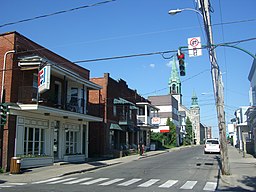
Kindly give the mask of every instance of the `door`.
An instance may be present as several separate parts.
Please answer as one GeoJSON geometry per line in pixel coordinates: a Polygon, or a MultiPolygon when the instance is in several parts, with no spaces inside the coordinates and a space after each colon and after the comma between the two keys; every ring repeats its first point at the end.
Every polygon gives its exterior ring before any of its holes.
{"type": "Polygon", "coordinates": [[[54,156],[54,160],[58,160],[59,158],[59,123],[60,125],[59,121],[56,121],[56,124],[54,128],[54,143],[53,148],[54,156]]]}

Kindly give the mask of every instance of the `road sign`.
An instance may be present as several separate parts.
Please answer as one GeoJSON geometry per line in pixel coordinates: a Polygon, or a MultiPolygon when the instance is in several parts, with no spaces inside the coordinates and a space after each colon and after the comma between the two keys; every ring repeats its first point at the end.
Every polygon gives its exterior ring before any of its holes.
{"type": "Polygon", "coordinates": [[[188,38],[188,45],[189,53],[189,57],[193,57],[200,56],[202,55],[201,42],[201,41],[200,37],[194,37],[192,38],[188,38]]]}

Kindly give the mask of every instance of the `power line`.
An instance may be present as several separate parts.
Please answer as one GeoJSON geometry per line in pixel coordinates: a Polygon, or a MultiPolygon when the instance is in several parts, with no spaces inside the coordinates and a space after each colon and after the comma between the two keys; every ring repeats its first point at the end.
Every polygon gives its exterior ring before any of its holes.
{"type": "Polygon", "coordinates": [[[69,10],[64,10],[48,14],[43,15],[30,18],[17,21],[13,22],[11,22],[0,25],[0,28],[7,26],[16,24],[30,21],[34,20],[48,17],[69,12],[75,11],[86,8],[97,6],[108,3],[115,1],[117,0],[107,0],[105,1],[104,1],[96,3],[90,5],[86,5],[74,8],[68,9],[69,10]]]}
{"type": "Polygon", "coordinates": [[[148,56],[153,55],[162,55],[162,56],[167,53],[173,53],[175,52],[176,54],[177,50],[169,50],[169,51],[153,52],[149,53],[135,54],[130,55],[116,56],[103,58],[99,58],[86,60],[75,61],[72,63],[80,63],[91,62],[100,61],[109,60],[120,59],[134,57],[148,56]]]}

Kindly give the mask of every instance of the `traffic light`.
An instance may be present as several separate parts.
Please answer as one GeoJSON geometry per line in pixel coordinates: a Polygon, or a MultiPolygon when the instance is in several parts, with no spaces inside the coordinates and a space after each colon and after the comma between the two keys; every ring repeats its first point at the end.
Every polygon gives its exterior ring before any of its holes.
{"type": "Polygon", "coordinates": [[[179,63],[180,76],[185,76],[185,62],[184,61],[185,57],[184,53],[181,53],[181,52],[177,54],[177,56],[179,63]]]}
{"type": "Polygon", "coordinates": [[[1,125],[5,125],[7,120],[8,105],[6,103],[2,103],[1,105],[0,103],[0,107],[1,109],[0,108],[1,115],[1,125]]]}

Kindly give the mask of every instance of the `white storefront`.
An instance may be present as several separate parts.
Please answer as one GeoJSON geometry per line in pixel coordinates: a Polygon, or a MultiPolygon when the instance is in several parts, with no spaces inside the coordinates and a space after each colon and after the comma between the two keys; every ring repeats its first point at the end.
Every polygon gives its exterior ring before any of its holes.
{"type": "Polygon", "coordinates": [[[53,162],[64,161],[73,162],[84,161],[88,156],[88,122],[98,120],[100,122],[101,118],[91,116],[62,110],[49,108],[44,106],[32,105],[30,107],[21,105],[18,107],[11,107],[10,112],[11,115],[16,115],[16,134],[14,155],[21,158],[21,166],[22,168],[38,166],[43,166],[53,164],[53,162]]]}

